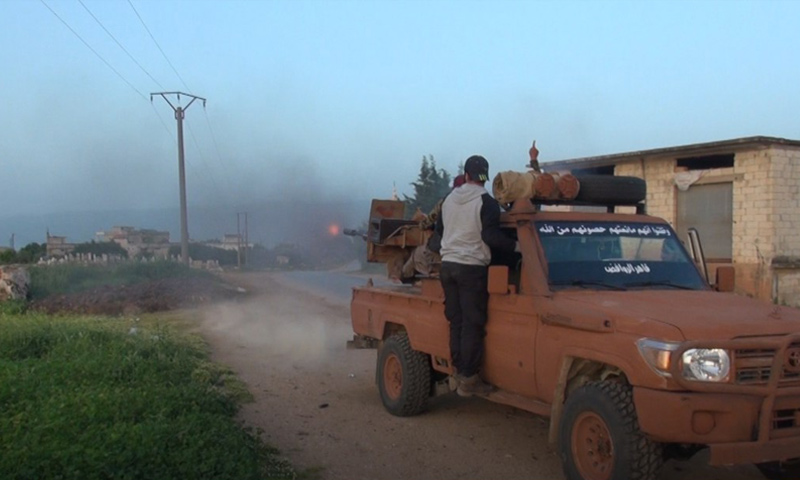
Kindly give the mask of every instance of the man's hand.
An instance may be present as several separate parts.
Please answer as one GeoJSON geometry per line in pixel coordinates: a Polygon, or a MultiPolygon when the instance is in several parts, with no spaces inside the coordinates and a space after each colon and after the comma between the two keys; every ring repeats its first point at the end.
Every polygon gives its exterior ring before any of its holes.
{"type": "Polygon", "coordinates": [[[534,139],[532,146],[529,151],[530,163],[530,167],[536,172],[542,173],[538,161],[539,150],[536,147],[536,142],[534,139]]]}

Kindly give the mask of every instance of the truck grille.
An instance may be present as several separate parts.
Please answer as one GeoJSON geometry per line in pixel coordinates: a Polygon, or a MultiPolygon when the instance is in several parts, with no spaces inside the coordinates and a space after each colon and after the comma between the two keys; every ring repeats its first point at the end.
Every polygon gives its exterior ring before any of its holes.
{"type": "MultiPolygon", "coordinates": [[[[738,349],[734,351],[735,359],[735,367],[736,383],[740,385],[766,385],[769,381],[772,370],[772,366],[777,349],[738,349]]],[[[781,362],[782,366],[778,383],[778,387],[787,387],[800,385],[800,368],[789,366],[788,361],[781,362]]],[[[800,343],[793,343],[788,350],[790,352],[794,350],[800,350],[800,343]]]]}
{"type": "Polygon", "coordinates": [[[770,429],[772,438],[784,438],[800,435],[800,401],[793,398],[778,398],[772,412],[772,416],[770,429]]]}
{"type": "Polygon", "coordinates": [[[797,427],[797,415],[799,411],[795,409],[782,409],[773,411],[772,428],[775,429],[783,429],[797,427]]]}

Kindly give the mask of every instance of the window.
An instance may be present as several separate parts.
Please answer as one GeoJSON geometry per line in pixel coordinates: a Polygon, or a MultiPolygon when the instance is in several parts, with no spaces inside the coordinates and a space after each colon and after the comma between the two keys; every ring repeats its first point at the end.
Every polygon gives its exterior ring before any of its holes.
{"type": "Polygon", "coordinates": [[[698,170],[722,168],[732,168],[734,165],[734,154],[721,154],[717,155],[710,155],[677,159],[676,163],[677,167],[684,167],[690,170],[698,170]]]}
{"type": "Polygon", "coordinates": [[[686,191],[677,191],[677,207],[676,230],[682,241],[686,242],[689,228],[695,227],[700,234],[706,259],[711,263],[730,263],[732,259],[732,228],[733,224],[732,211],[733,186],[731,182],[711,184],[693,185],[686,191]]]}
{"type": "Polygon", "coordinates": [[[601,166],[582,168],[576,168],[571,171],[572,174],[578,176],[587,174],[598,175],[615,175],[615,165],[605,165],[601,166]]]}
{"type": "Polygon", "coordinates": [[[706,287],[695,266],[681,246],[675,233],[668,225],[654,223],[590,221],[586,222],[564,221],[536,221],[535,227],[547,260],[549,284],[555,288],[598,288],[615,290],[637,288],[676,289],[705,289],[706,287]]]}

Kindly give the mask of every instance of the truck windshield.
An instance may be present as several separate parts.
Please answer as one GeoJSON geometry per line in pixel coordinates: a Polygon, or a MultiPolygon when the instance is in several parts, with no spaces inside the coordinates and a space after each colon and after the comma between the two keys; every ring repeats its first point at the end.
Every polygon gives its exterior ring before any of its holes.
{"type": "Polygon", "coordinates": [[[685,289],[698,290],[708,288],[672,229],[668,225],[633,222],[597,222],[537,221],[534,225],[547,257],[550,285],[555,288],[632,289],[685,289]]]}

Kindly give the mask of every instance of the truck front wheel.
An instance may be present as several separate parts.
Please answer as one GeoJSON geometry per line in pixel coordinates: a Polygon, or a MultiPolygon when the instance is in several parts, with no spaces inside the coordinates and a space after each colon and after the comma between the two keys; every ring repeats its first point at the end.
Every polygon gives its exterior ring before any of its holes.
{"type": "Polygon", "coordinates": [[[382,403],[391,414],[398,416],[410,416],[418,414],[424,409],[431,390],[431,374],[429,361],[426,355],[412,349],[406,332],[393,335],[386,339],[378,353],[377,370],[377,381],[382,403]]]}
{"type": "Polygon", "coordinates": [[[559,429],[559,450],[567,480],[649,480],[654,479],[663,461],[660,445],[646,438],[640,430],[630,387],[616,382],[590,382],[571,393],[566,401],[559,429]]]}

